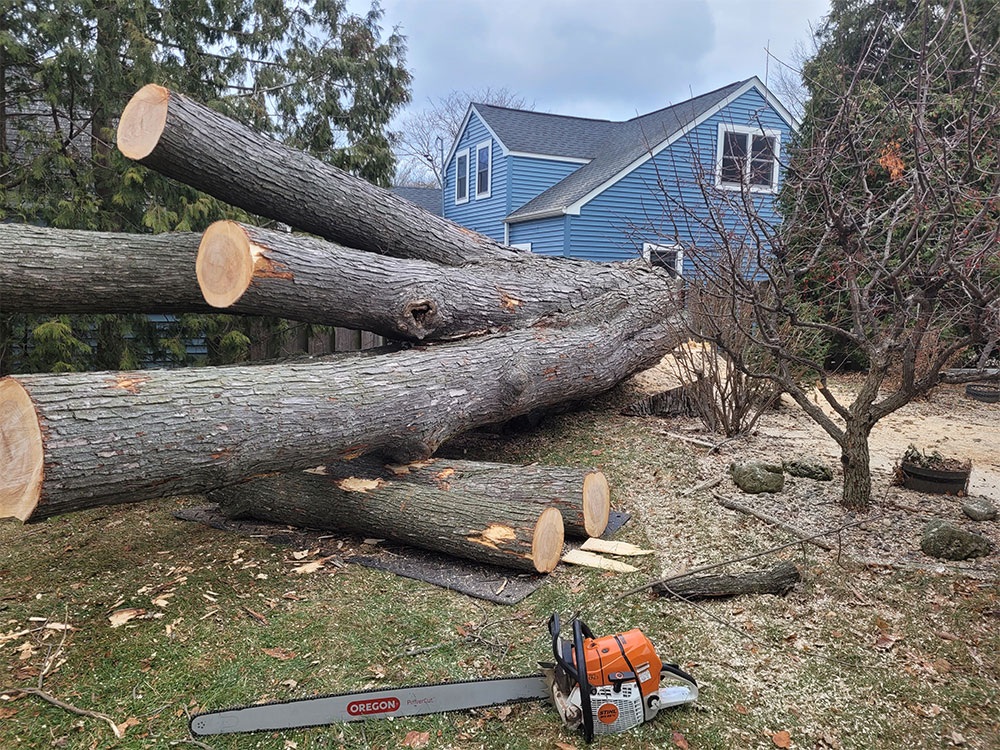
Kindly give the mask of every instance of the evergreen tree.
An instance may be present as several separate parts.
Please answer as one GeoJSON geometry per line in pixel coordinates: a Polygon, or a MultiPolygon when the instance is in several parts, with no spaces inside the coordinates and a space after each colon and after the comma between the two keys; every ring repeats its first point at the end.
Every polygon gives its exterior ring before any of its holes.
{"type": "MultiPolygon", "coordinates": [[[[410,76],[404,65],[404,38],[396,32],[381,33],[382,11],[376,3],[364,16],[348,14],[344,0],[12,0],[0,0],[0,220],[35,222],[59,227],[127,231],[200,230],[219,218],[254,218],[126,160],[113,145],[117,118],[134,91],[152,81],[180,90],[259,130],[379,184],[389,185],[394,170],[393,137],[387,128],[392,117],[409,99],[410,76]]],[[[125,333],[138,342],[155,342],[160,334],[139,316],[101,316],[101,320],[61,317],[61,325],[43,330],[47,337],[62,332],[76,340],[93,338],[90,357],[67,341],[76,356],[63,367],[124,366],[141,361],[144,355],[122,341],[125,333]]],[[[9,359],[11,340],[47,321],[7,315],[0,324],[0,373],[9,359]]],[[[221,336],[248,328],[249,320],[213,324],[221,336]]],[[[35,356],[31,366],[47,370],[63,360],[44,361],[35,356]]],[[[231,339],[216,351],[240,352],[231,339]]]]}

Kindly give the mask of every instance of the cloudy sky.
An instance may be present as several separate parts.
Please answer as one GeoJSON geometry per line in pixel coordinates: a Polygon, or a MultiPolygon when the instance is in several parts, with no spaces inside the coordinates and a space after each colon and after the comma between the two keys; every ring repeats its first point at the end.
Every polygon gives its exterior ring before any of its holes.
{"type": "MultiPolygon", "coordinates": [[[[829,0],[382,0],[386,28],[398,24],[408,41],[408,64],[414,75],[412,108],[452,91],[501,86],[518,93],[539,110],[597,118],[626,119],[755,74],[765,78],[766,46],[778,59],[787,59],[797,41],[808,42],[811,27],[825,14],[829,0]]],[[[351,0],[352,11],[367,8],[365,0],[351,0]]]]}

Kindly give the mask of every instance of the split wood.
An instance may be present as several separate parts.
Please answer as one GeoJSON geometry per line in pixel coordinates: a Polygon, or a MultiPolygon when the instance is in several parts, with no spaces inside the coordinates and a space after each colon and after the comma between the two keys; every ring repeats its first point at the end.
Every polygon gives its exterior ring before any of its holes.
{"type": "Polygon", "coordinates": [[[765,556],[815,539],[839,533],[849,528],[880,520],[887,515],[883,513],[876,516],[855,521],[802,538],[755,553],[702,566],[657,580],[653,580],[624,592],[616,598],[620,599],[658,585],[662,585],[699,573],[765,556]]]}

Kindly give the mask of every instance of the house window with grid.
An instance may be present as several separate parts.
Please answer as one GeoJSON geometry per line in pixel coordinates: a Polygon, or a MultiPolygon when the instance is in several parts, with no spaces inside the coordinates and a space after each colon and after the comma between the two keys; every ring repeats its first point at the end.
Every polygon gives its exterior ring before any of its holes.
{"type": "Polygon", "coordinates": [[[746,187],[755,192],[776,192],[778,187],[780,135],[778,131],[761,129],[757,127],[720,124],[717,151],[716,186],[725,189],[742,189],[746,187]]]}

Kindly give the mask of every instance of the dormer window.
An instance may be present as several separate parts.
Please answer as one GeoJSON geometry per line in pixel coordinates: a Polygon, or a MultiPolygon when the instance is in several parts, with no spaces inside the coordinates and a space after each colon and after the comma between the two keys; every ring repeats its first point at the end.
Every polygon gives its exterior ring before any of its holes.
{"type": "Polygon", "coordinates": [[[492,141],[487,141],[477,145],[476,150],[476,199],[491,197],[491,163],[492,141]]]}
{"type": "Polygon", "coordinates": [[[455,161],[456,166],[455,191],[455,205],[465,203],[469,200],[468,182],[469,176],[469,149],[466,148],[456,154],[455,161]]]}
{"type": "Polygon", "coordinates": [[[776,192],[778,183],[778,159],[780,144],[780,132],[775,130],[765,130],[758,127],[723,124],[719,125],[716,174],[716,186],[724,189],[739,190],[745,187],[754,192],[776,192]]]}

